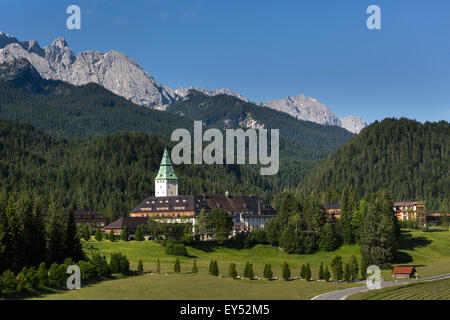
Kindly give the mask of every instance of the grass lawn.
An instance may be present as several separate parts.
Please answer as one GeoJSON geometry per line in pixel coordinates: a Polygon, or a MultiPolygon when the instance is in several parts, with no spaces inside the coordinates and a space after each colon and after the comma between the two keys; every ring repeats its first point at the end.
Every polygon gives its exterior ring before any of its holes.
{"type": "Polygon", "coordinates": [[[376,290],[372,290],[365,292],[352,295],[347,298],[347,300],[450,300],[450,279],[444,279],[442,280],[437,280],[410,284],[376,290]]]}
{"type": "MultiPolygon", "coordinates": [[[[91,300],[100,299],[150,299],[163,300],[167,299],[206,300],[214,299],[233,300],[253,300],[276,299],[292,300],[309,299],[321,293],[335,290],[335,283],[329,282],[319,282],[315,281],[309,282],[302,280],[291,281],[277,280],[272,281],[264,280],[234,280],[230,278],[219,278],[204,273],[194,274],[190,273],[170,274],[147,274],[114,280],[106,281],[77,290],[41,296],[36,299],[75,299],[87,299],[91,300]]],[[[355,284],[339,283],[338,288],[343,289],[353,286],[355,284]]]]}
{"type": "MultiPolygon", "coordinates": [[[[152,241],[111,242],[107,240],[100,242],[93,240],[83,243],[86,252],[98,252],[108,257],[113,252],[120,252],[126,255],[130,261],[130,269],[136,270],[138,260],[142,259],[146,274],[122,279],[110,280],[88,286],[77,291],[43,295],[39,298],[52,299],[308,299],[321,293],[335,290],[335,283],[297,281],[237,280],[227,278],[229,263],[236,263],[238,274],[242,275],[246,262],[251,261],[256,276],[262,277],[264,265],[270,262],[275,277],[281,277],[281,267],[285,260],[290,265],[291,277],[299,277],[301,265],[310,262],[313,280],[317,278],[320,264],[330,265],[333,258],[339,254],[346,263],[353,254],[360,260],[359,245],[344,246],[333,252],[318,252],[306,255],[289,255],[277,248],[265,245],[258,245],[252,248],[239,250],[216,246],[210,243],[203,243],[195,247],[187,247],[190,257],[180,257],[181,267],[181,274],[174,274],[173,268],[176,257],[167,255],[164,247],[152,241]],[[208,274],[208,269],[211,258],[217,260],[221,277],[213,277],[208,274]],[[161,274],[149,274],[155,271],[157,257],[161,261],[161,274]],[[191,274],[194,257],[200,273],[191,274]]],[[[415,265],[420,277],[425,277],[450,272],[450,231],[433,230],[429,232],[413,231],[404,231],[400,245],[400,263],[394,265],[415,265]]],[[[383,270],[382,275],[388,281],[391,276],[390,270],[383,270]]],[[[339,289],[357,285],[340,283],[339,289]]]]}

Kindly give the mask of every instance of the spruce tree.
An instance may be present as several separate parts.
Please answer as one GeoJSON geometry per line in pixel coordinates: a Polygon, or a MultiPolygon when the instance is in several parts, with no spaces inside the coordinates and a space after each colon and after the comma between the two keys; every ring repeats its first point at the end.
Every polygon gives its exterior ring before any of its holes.
{"type": "Polygon", "coordinates": [[[366,280],[367,276],[367,265],[363,262],[365,261],[361,261],[361,269],[360,267],[361,276],[362,280],[366,280]]]}
{"type": "Polygon", "coordinates": [[[349,264],[347,262],[344,267],[344,276],[343,274],[344,279],[346,282],[350,281],[351,277],[351,269],[349,264]]]}
{"type": "Polygon", "coordinates": [[[135,235],[135,240],[138,241],[144,241],[143,227],[144,226],[140,225],[136,228],[135,235]]]}
{"type": "Polygon", "coordinates": [[[156,267],[156,273],[159,274],[160,274],[161,271],[161,267],[159,258],[157,258],[156,267]]]}
{"type": "Polygon", "coordinates": [[[331,276],[330,273],[328,266],[326,266],[325,269],[324,274],[324,278],[327,282],[329,281],[331,276]]]}
{"type": "Polygon", "coordinates": [[[273,273],[271,267],[271,265],[270,264],[266,264],[264,270],[264,278],[269,279],[267,280],[271,280],[273,277],[273,273]]]}
{"type": "Polygon", "coordinates": [[[44,287],[49,285],[48,278],[48,271],[46,267],[45,262],[42,262],[39,266],[38,270],[37,270],[39,282],[39,285],[44,287]]]}
{"type": "Polygon", "coordinates": [[[288,263],[285,261],[282,268],[282,278],[287,281],[288,280],[290,279],[290,269],[288,263]]]}
{"type": "Polygon", "coordinates": [[[177,258],[174,265],[174,270],[176,273],[180,273],[181,269],[180,262],[178,258],[177,258]]]}
{"type": "Polygon", "coordinates": [[[90,239],[91,234],[90,233],[89,226],[87,225],[86,224],[83,228],[83,238],[85,241],[89,241],[90,239]]]}
{"type": "Polygon", "coordinates": [[[300,277],[302,279],[306,279],[306,266],[303,264],[301,268],[300,277]]]}
{"type": "Polygon", "coordinates": [[[123,229],[122,228],[121,236],[121,240],[126,241],[128,241],[128,233],[127,228],[125,225],[123,229]]]}
{"type": "Polygon", "coordinates": [[[248,278],[251,280],[253,280],[254,276],[255,277],[252,265],[253,264],[249,264],[248,278]]]}
{"type": "Polygon", "coordinates": [[[65,238],[66,257],[70,257],[75,261],[84,260],[84,254],[82,246],[75,221],[74,214],[73,210],[70,210],[66,229],[65,238]]]}
{"type": "Polygon", "coordinates": [[[319,272],[318,276],[319,280],[324,280],[324,271],[323,262],[321,262],[319,270],[319,272]]]}
{"type": "Polygon", "coordinates": [[[354,281],[358,280],[359,270],[359,266],[357,260],[357,259],[353,254],[350,259],[350,265],[351,277],[354,281]]]}
{"type": "Polygon", "coordinates": [[[218,276],[219,275],[219,271],[217,262],[215,259],[212,263],[211,270],[210,274],[214,276],[218,276]]]}
{"type": "Polygon", "coordinates": [[[48,258],[48,262],[51,263],[57,262],[58,263],[62,263],[65,257],[66,252],[66,224],[63,217],[62,212],[62,207],[54,201],[49,205],[49,219],[47,235],[48,237],[47,246],[48,258]]]}
{"type": "Polygon", "coordinates": [[[98,227],[96,228],[95,239],[98,241],[102,241],[102,235],[100,227],[98,227]]]}
{"type": "Polygon", "coordinates": [[[143,264],[142,259],[139,259],[137,267],[137,272],[139,273],[143,273],[143,264]]]}
{"type": "Polygon", "coordinates": [[[109,240],[112,242],[114,242],[116,237],[115,238],[115,234],[113,230],[111,230],[109,234],[109,240]]]}
{"type": "Polygon", "coordinates": [[[331,266],[333,274],[333,278],[337,281],[342,280],[343,274],[343,266],[342,259],[340,256],[336,256],[332,261],[332,265],[331,266]]]}
{"type": "Polygon", "coordinates": [[[235,263],[230,263],[229,270],[229,276],[233,278],[233,279],[237,278],[237,272],[235,263]]]}
{"type": "Polygon", "coordinates": [[[214,261],[212,260],[210,260],[209,268],[209,272],[208,270],[209,274],[213,275],[211,274],[213,273],[214,261]]]}
{"type": "Polygon", "coordinates": [[[306,268],[305,279],[308,281],[310,281],[312,276],[311,267],[310,269],[310,265],[311,264],[307,263],[306,268]]]}
{"type": "Polygon", "coordinates": [[[198,273],[198,268],[196,263],[196,259],[194,259],[193,262],[192,273],[198,273]]]}
{"type": "Polygon", "coordinates": [[[249,273],[250,265],[250,264],[247,260],[244,270],[244,273],[243,274],[245,278],[249,278],[250,271],[249,273]]]}

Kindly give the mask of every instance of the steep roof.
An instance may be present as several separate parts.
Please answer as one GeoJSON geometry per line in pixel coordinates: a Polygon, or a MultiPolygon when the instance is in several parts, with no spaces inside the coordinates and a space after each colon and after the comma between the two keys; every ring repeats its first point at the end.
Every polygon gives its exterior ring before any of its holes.
{"type": "Polygon", "coordinates": [[[178,177],[177,177],[173,168],[169,154],[166,148],[165,148],[163,156],[161,161],[159,170],[156,177],[155,176],[155,180],[178,180],[178,177]]]}
{"type": "Polygon", "coordinates": [[[415,267],[394,267],[392,273],[395,274],[412,274],[415,269],[415,267]]]}

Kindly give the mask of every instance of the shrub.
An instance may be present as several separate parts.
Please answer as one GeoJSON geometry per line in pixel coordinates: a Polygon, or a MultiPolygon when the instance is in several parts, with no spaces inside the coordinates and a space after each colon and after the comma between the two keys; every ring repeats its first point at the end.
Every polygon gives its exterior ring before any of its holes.
{"type": "Polygon", "coordinates": [[[347,262],[344,267],[344,279],[346,282],[350,281],[351,277],[351,271],[350,266],[347,262]]]}
{"type": "Polygon", "coordinates": [[[285,261],[282,268],[282,278],[287,281],[288,280],[290,279],[290,269],[288,263],[285,261]]]}
{"type": "Polygon", "coordinates": [[[252,266],[253,265],[248,262],[247,261],[244,271],[244,277],[251,279],[255,278],[254,277],[254,274],[252,266]]]}
{"type": "Polygon", "coordinates": [[[100,256],[100,254],[96,253],[95,253],[90,261],[91,264],[95,267],[96,273],[96,277],[103,277],[105,278],[110,276],[110,270],[107,262],[105,257],[100,256]]]}
{"type": "Polygon", "coordinates": [[[306,266],[303,264],[301,268],[301,270],[300,275],[301,279],[306,279],[306,266]]]}
{"type": "Polygon", "coordinates": [[[38,268],[37,275],[40,287],[41,286],[47,286],[49,285],[48,276],[48,271],[44,262],[42,262],[39,266],[38,268]]]}
{"type": "Polygon", "coordinates": [[[170,255],[181,256],[188,256],[188,253],[186,247],[185,248],[184,244],[175,244],[171,242],[169,242],[166,247],[166,253],[170,255]]]}
{"type": "Polygon", "coordinates": [[[0,279],[2,290],[3,295],[6,295],[15,294],[17,291],[18,282],[16,277],[12,271],[8,270],[6,270],[0,277],[0,279]]]}
{"type": "Polygon", "coordinates": [[[230,263],[229,270],[229,276],[233,278],[234,279],[236,279],[238,275],[237,272],[235,263],[230,263]]]}
{"type": "Polygon", "coordinates": [[[324,280],[326,280],[328,282],[330,279],[330,275],[331,277],[330,272],[328,266],[326,266],[324,273],[324,280]]]}
{"type": "Polygon", "coordinates": [[[96,266],[91,262],[83,261],[79,261],[78,264],[79,268],[80,266],[81,275],[81,279],[88,282],[93,280],[97,278],[97,273],[96,266]]]}
{"type": "Polygon", "coordinates": [[[124,226],[124,227],[121,234],[121,240],[126,241],[128,241],[128,232],[126,226],[124,226]]]}
{"type": "Polygon", "coordinates": [[[307,263],[306,268],[306,272],[305,276],[306,275],[305,279],[308,281],[310,281],[312,276],[311,268],[309,263],[307,263]]]}
{"type": "Polygon", "coordinates": [[[137,267],[137,272],[139,273],[143,273],[143,264],[142,259],[139,259],[137,267]]]}
{"type": "Polygon", "coordinates": [[[319,269],[319,273],[318,276],[319,280],[323,280],[324,278],[324,270],[323,263],[322,261],[319,269]]]}
{"type": "Polygon", "coordinates": [[[270,264],[266,264],[264,270],[264,278],[269,279],[269,280],[273,278],[273,273],[271,267],[271,265],[270,264]]]}
{"type": "Polygon", "coordinates": [[[174,270],[176,273],[180,273],[181,269],[180,262],[178,258],[177,258],[174,265],[174,270]]]}
{"type": "Polygon", "coordinates": [[[218,276],[219,274],[219,272],[218,265],[216,260],[215,259],[212,263],[210,274],[214,276],[218,276]]]}
{"type": "Polygon", "coordinates": [[[161,267],[159,258],[157,258],[156,268],[156,272],[158,275],[161,271],[161,267]]]}
{"type": "Polygon", "coordinates": [[[95,239],[98,241],[102,241],[102,233],[100,229],[100,227],[97,227],[95,235],[95,239]]]}
{"type": "Polygon", "coordinates": [[[65,285],[66,279],[66,269],[64,265],[58,265],[57,263],[53,263],[50,268],[48,273],[49,285],[55,287],[62,287],[65,285]]]}
{"type": "Polygon", "coordinates": [[[120,253],[112,253],[111,256],[109,268],[111,273],[116,273],[127,274],[129,271],[129,262],[126,256],[120,253]]]}
{"type": "Polygon", "coordinates": [[[127,274],[129,271],[129,262],[126,256],[121,254],[120,257],[120,273],[125,274],[127,274]]]}
{"type": "Polygon", "coordinates": [[[198,273],[198,267],[197,269],[196,259],[194,259],[193,262],[192,273],[198,273]]]}

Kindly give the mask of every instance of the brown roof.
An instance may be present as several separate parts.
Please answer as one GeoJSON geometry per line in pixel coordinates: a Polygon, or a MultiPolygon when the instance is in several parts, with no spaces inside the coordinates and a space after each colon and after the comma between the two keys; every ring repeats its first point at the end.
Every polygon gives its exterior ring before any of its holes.
{"type": "Polygon", "coordinates": [[[326,210],[335,209],[340,209],[340,204],[338,203],[327,203],[323,204],[323,206],[326,210]]]}
{"type": "Polygon", "coordinates": [[[410,274],[414,272],[415,268],[416,267],[394,267],[392,273],[395,274],[410,274]]]}
{"type": "Polygon", "coordinates": [[[211,196],[203,195],[191,195],[187,196],[157,197],[147,197],[144,201],[131,211],[132,213],[149,212],[165,212],[157,209],[162,207],[167,208],[165,211],[193,211],[199,213],[203,208],[205,211],[209,211],[215,208],[221,208],[228,212],[241,212],[247,214],[276,215],[275,210],[261,198],[253,196],[231,196],[215,195],[211,196]]]}
{"type": "Polygon", "coordinates": [[[414,201],[410,202],[394,202],[394,206],[396,207],[397,206],[406,206],[421,205],[425,204],[424,202],[420,201],[414,201]]]}
{"type": "Polygon", "coordinates": [[[137,228],[137,226],[146,224],[148,219],[148,217],[122,217],[115,221],[104,227],[106,229],[122,229],[125,225],[128,229],[132,228],[131,229],[137,228]]]}

